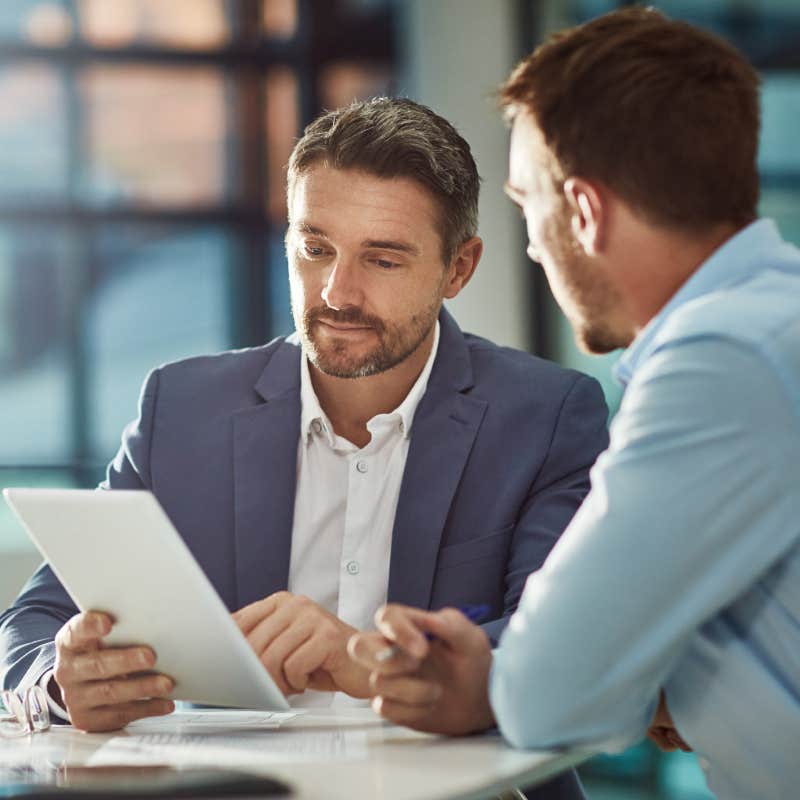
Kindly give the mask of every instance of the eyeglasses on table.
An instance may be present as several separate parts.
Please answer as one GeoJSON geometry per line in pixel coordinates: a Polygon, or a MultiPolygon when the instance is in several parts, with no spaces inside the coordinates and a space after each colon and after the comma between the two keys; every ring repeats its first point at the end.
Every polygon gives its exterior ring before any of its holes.
{"type": "Polygon", "coordinates": [[[0,714],[0,738],[12,738],[25,736],[49,730],[51,723],[46,694],[42,687],[35,685],[23,691],[7,690],[0,692],[0,700],[8,713],[4,715],[0,714]]]}

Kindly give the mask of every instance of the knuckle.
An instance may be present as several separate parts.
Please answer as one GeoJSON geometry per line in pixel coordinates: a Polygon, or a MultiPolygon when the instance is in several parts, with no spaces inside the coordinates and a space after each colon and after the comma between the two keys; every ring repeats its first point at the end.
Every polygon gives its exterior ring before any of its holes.
{"type": "Polygon", "coordinates": [[[75,628],[79,619],[79,616],[74,616],[61,627],[57,633],[55,641],[58,648],[63,649],[69,648],[75,634],[75,628]]]}
{"type": "Polygon", "coordinates": [[[278,659],[270,653],[266,653],[262,655],[261,660],[264,666],[270,674],[276,681],[280,681],[282,678],[282,674],[281,665],[278,659]]]}
{"type": "Polygon", "coordinates": [[[70,716],[74,718],[76,711],[80,716],[80,708],[77,702],[77,698],[75,692],[71,687],[67,686],[68,687],[61,687],[62,700],[67,710],[70,714],[70,716]]]}
{"type": "Polygon", "coordinates": [[[106,669],[105,660],[102,656],[101,652],[97,651],[90,656],[85,663],[85,672],[87,677],[92,678],[102,678],[106,676],[106,669]]]}
{"type": "Polygon", "coordinates": [[[156,657],[155,652],[149,648],[144,647],[136,649],[126,654],[126,660],[131,672],[139,669],[149,669],[155,665],[156,657]]]}
{"type": "Polygon", "coordinates": [[[303,671],[294,665],[288,665],[284,667],[284,673],[287,684],[295,690],[300,690],[304,689],[306,685],[305,676],[303,675],[303,671]]]}
{"type": "Polygon", "coordinates": [[[62,693],[65,686],[69,682],[71,671],[68,665],[68,662],[62,659],[57,659],[54,668],[53,677],[58,685],[62,688],[62,693]]]}
{"type": "Polygon", "coordinates": [[[284,666],[280,659],[276,658],[271,658],[269,662],[268,670],[273,677],[285,684],[284,666]]]}
{"type": "Polygon", "coordinates": [[[96,690],[100,703],[104,705],[112,705],[117,701],[118,693],[118,688],[115,682],[111,681],[104,681],[98,683],[96,686],[96,690]]]}

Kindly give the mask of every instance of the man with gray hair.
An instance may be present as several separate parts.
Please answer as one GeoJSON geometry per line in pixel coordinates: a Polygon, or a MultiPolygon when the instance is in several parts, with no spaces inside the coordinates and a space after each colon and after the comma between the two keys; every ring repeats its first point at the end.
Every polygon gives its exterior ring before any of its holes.
{"type": "MultiPolygon", "coordinates": [[[[479,177],[468,144],[446,120],[410,100],[381,98],[325,114],[308,127],[291,156],[288,173],[289,226],[286,239],[295,334],[252,349],[187,360],[155,369],[144,384],[138,419],[128,427],[103,487],[153,490],[266,667],[286,695],[305,693],[299,703],[330,703],[334,689],[359,698],[369,695],[366,670],[355,669],[345,653],[351,633],[371,627],[374,613],[388,600],[426,607],[485,605],[484,632],[495,642],[517,604],[526,577],[540,566],[589,489],[588,470],[606,443],[606,409],[598,384],[586,376],[462,332],[441,305],[468,284],[483,251],[477,228],[479,177]]],[[[167,677],[141,673],[159,665],[149,648],[100,649],[112,621],[98,613],[79,614],[50,570],[43,566],[0,620],[4,686],[20,686],[40,680],[77,726],[87,730],[114,729],[142,716],[169,712],[167,677]]]]}

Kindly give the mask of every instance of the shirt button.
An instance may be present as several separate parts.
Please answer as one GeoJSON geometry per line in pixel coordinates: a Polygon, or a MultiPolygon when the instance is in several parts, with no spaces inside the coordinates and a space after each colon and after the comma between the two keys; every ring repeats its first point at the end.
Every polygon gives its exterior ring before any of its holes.
{"type": "Polygon", "coordinates": [[[363,460],[359,460],[356,464],[356,468],[359,473],[364,474],[368,472],[368,466],[367,462],[363,460]]]}
{"type": "Polygon", "coordinates": [[[322,423],[318,420],[314,420],[312,423],[312,427],[316,434],[321,434],[323,428],[322,427],[322,423]]]}
{"type": "Polygon", "coordinates": [[[358,562],[354,560],[350,560],[346,565],[347,572],[352,575],[358,574],[360,568],[358,562]]]}
{"type": "Polygon", "coordinates": [[[405,427],[403,422],[401,421],[399,424],[399,430],[401,434],[405,432],[405,427]]]}

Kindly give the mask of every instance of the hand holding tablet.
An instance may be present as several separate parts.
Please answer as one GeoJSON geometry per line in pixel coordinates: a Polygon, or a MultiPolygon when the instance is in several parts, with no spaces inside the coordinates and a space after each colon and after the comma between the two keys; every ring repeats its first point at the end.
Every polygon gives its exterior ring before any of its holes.
{"type": "Polygon", "coordinates": [[[68,712],[72,723],[78,729],[91,732],[116,730],[140,718],[168,714],[174,710],[174,702],[168,698],[176,685],[168,676],[152,672],[156,662],[156,653],[148,646],[137,646],[122,648],[109,648],[104,646],[103,637],[111,633],[113,624],[109,614],[89,610],[75,616],[61,628],[56,637],[56,662],[53,676],[60,690],[61,702],[68,712]]]}
{"type": "Polygon", "coordinates": [[[78,710],[77,726],[93,730],[113,729],[142,716],[169,713],[172,698],[207,704],[269,710],[287,710],[289,705],[233,621],[232,617],[151,492],[111,490],[5,489],[4,496],[80,610],[106,613],[80,613],[62,628],[57,637],[56,680],[65,689],[67,708],[78,710]]]}

